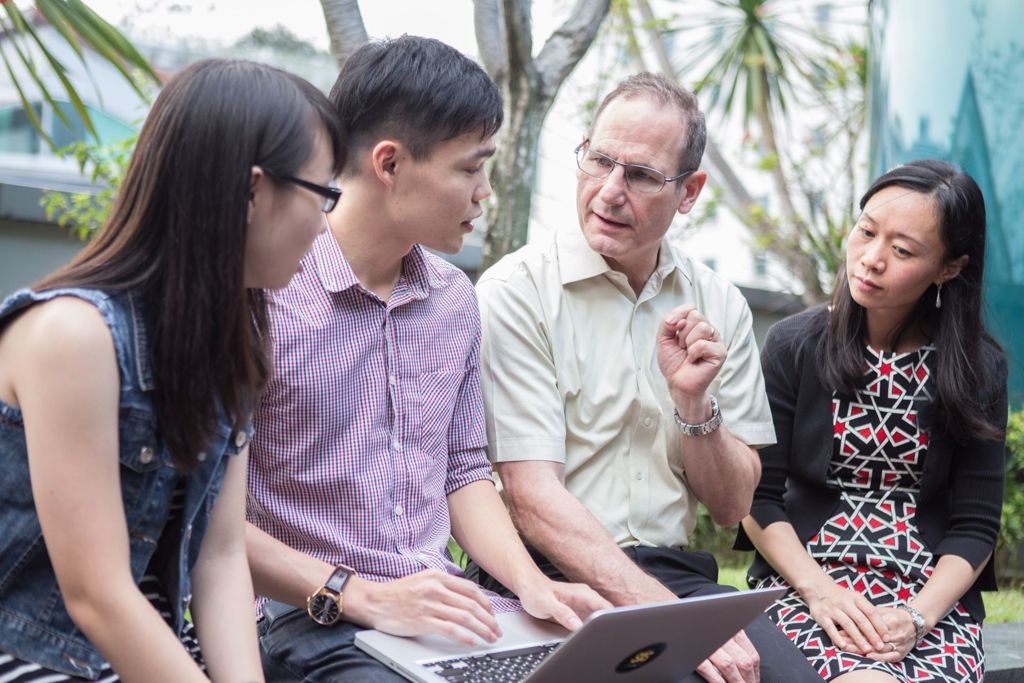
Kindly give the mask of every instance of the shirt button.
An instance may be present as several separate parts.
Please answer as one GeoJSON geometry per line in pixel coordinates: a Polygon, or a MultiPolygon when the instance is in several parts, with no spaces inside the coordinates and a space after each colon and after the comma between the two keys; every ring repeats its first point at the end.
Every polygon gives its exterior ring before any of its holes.
{"type": "Polygon", "coordinates": [[[197,454],[196,458],[198,462],[204,462],[207,458],[208,457],[206,452],[201,452],[197,454]]]}
{"type": "Polygon", "coordinates": [[[396,386],[398,382],[397,383],[397,379],[394,375],[390,375],[388,379],[389,384],[392,386],[396,386]]]}
{"type": "Polygon", "coordinates": [[[644,475],[640,472],[636,472],[635,475],[635,479],[639,481],[643,480],[644,475]]]}
{"type": "Polygon", "coordinates": [[[400,442],[397,438],[393,440],[392,445],[394,449],[397,453],[401,451],[401,444],[400,442]]]}
{"type": "Polygon", "coordinates": [[[653,424],[653,420],[649,417],[645,417],[643,420],[643,424],[645,427],[649,427],[653,424]]]}
{"type": "Polygon", "coordinates": [[[399,503],[398,505],[397,503],[394,509],[394,512],[396,516],[400,516],[404,513],[404,509],[403,505],[399,503]]]}
{"type": "Polygon", "coordinates": [[[237,431],[234,438],[234,443],[236,447],[241,448],[246,444],[247,440],[247,434],[243,431],[237,431]]]}
{"type": "Polygon", "coordinates": [[[142,464],[148,464],[153,461],[155,454],[154,450],[151,446],[146,446],[141,449],[139,456],[139,459],[142,464]]]}

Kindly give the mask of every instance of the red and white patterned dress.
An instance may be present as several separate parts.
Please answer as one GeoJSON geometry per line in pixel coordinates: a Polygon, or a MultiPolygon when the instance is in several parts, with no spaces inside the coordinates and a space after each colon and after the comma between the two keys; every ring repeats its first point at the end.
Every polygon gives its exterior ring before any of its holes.
{"type": "MultiPolygon", "coordinates": [[[[918,427],[914,399],[929,399],[929,360],[935,349],[929,346],[905,354],[866,349],[866,388],[852,397],[833,396],[834,447],[826,484],[840,491],[841,501],[836,511],[807,543],[805,548],[838,585],[858,591],[877,606],[894,606],[911,600],[931,575],[937,558],[928,550],[916,527],[914,516],[928,444],[928,434],[918,427]]],[[[799,648],[826,681],[855,670],[881,670],[901,681],[982,681],[984,669],[981,625],[958,603],[900,663],[888,664],[838,650],[810,614],[806,603],[792,590],[767,610],[768,615],[799,648]]],[[[776,574],[757,582],[758,587],[789,585],[776,574]]]]}

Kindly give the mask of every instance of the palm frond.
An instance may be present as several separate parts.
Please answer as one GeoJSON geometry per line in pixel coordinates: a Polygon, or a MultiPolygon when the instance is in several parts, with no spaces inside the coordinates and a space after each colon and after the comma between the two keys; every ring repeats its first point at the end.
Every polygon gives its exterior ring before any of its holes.
{"type": "MultiPolygon", "coordinates": [[[[66,98],[90,135],[96,140],[98,134],[83,99],[69,77],[67,67],[54,53],[14,2],[3,2],[4,16],[0,15],[0,52],[7,72],[31,124],[50,147],[56,151],[53,140],[43,126],[30,101],[15,65],[21,65],[21,78],[27,78],[39,93],[39,97],[51,107],[55,116],[69,128],[73,127],[68,115],[56,100],[57,96],[46,84],[45,73],[53,73],[60,85],[60,94],[66,98]],[[38,63],[33,54],[41,55],[42,61],[38,63]]],[[[139,82],[135,73],[157,84],[159,80],[154,70],[128,39],[81,0],[36,0],[35,7],[73,52],[88,73],[89,69],[83,46],[88,46],[103,59],[115,67],[140,98],[147,99],[144,83],[139,82]]],[[[97,86],[97,96],[103,96],[97,86]]]]}

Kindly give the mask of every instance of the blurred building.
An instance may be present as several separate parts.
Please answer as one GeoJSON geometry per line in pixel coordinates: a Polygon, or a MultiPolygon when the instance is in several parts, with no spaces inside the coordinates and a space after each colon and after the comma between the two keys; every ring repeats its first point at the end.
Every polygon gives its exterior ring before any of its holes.
{"type": "Polygon", "coordinates": [[[978,182],[986,201],[987,221],[985,291],[987,324],[1007,351],[1010,362],[1010,399],[1018,405],[1024,402],[1024,126],[1024,4],[1018,0],[948,0],[937,7],[933,0],[872,0],[870,7],[871,49],[870,165],[873,177],[900,163],[920,158],[940,158],[958,164],[978,182]]]}
{"type": "MultiPolygon", "coordinates": [[[[74,160],[57,156],[32,126],[10,77],[0,78],[0,296],[32,282],[66,261],[82,247],[74,232],[61,229],[48,220],[41,205],[41,199],[47,191],[74,193],[96,191],[89,179],[81,175],[74,160]]],[[[37,20],[34,29],[68,71],[68,79],[76,85],[102,143],[108,144],[128,137],[148,107],[114,67],[86,47],[81,60],[50,25],[37,20]]],[[[44,100],[35,84],[19,63],[12,61],[12,68],[34,113],[58,148],[86,139],[87,133],[69,101],[59,99],[63,89],[51,69],[39,69],[39,77],[56,99],[53,104],[44,100]],[[60,109],[72,125],[67,126],[55,112],[60,109]]],[[[46,64],[41,55],[33,53],[36,64],[46,64]]],[[[10,35],[0,35],[0,42],[10,41],[10,35]]],[[[9,46],[1,46],[10,53],[9,46]]]]}

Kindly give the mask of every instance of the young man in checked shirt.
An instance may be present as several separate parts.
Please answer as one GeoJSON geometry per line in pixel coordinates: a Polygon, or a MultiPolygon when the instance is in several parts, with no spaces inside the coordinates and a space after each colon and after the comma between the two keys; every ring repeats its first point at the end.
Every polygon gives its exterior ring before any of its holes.
{"type": "Polygon", "coordinates": [[[422,248],[457,252],[491,190],[483,164],[494,152],[493,136],[502,122],[502,104],[495,85],[478,65],[439,41],[405,36],[364,46],[349,58],[330,95],[349,138],[350,155],[340,181],[344,195],[288,288],[269,294],[275,370],[256,414],[249,472],[247,551],[263,615],[260,625],[261,648],[267,681],[402,680],[353,646],[354,633],[368,626],[399,635],[438,633],[462,642],[494,641],[501,636],[493,613],[519,608],[518,602],[487,593],[463,577],[445,551],[450,533],[477,562],[515,592],[528,612],[575,629],[590,612],[610,604],[584,585],[552,582],[539,571],[524,548],[491,481],[478,372],[480,323],[473,287],[463,273],[422,248]]]}

